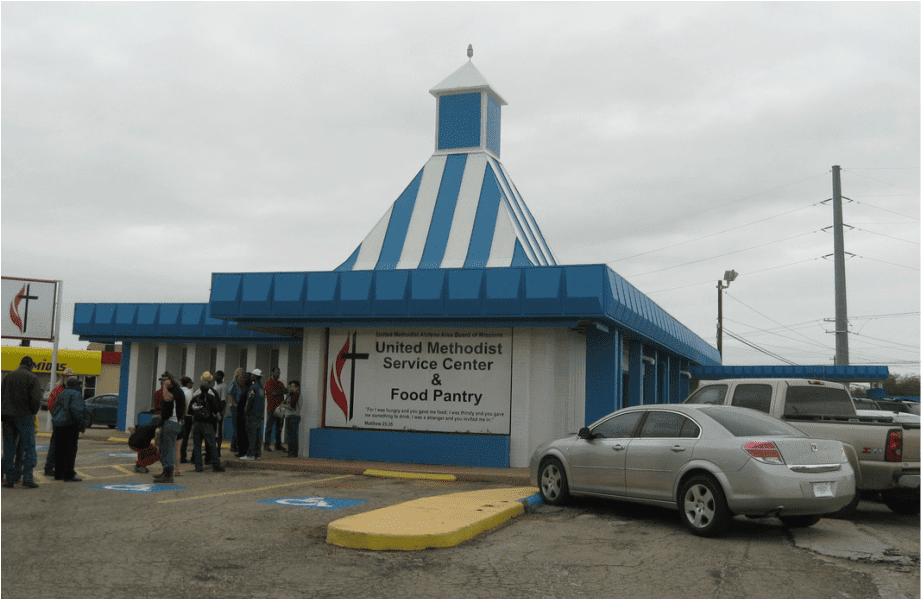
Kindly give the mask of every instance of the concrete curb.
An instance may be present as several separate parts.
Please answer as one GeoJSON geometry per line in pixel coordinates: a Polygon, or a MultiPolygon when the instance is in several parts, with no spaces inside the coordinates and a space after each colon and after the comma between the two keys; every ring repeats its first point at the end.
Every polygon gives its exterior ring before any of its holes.
{"type": "Polygon", "coordinates": [[[455,546],[524,513],[526,498],[534,495],[535,488],[526,487],[471,491],[423,498],[343,518],[332,522],[328,525],[326,542],[343,547],[374,550],[419,550],[427,548],[455,546]]]}

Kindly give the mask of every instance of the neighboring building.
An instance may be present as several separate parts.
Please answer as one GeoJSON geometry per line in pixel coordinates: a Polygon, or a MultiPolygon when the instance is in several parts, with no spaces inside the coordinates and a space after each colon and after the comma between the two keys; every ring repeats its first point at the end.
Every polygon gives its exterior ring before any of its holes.
{"type": "Polygon", "coordinates": [[[76,304],[73,332],[83,339],[101,342],[123,341],[119,422],[124,428],[150,407],[157,374],[167,369],[192,376],[222,368],[229,376],[237,366],[268,372],[278,364],[284,378],[302,381],[302,454],[317,457],[522,468],[539,442],[571,432],[626,404],[678,402],[687,395],[692,367],[721,365],[718,352],[605,265],[560,265],[500,159],[502,98],[470,61],[430,91],[437,100],[434,154],[356,249],[334,272],[214,273],[210,301],[202,304],[76,304]]]}
{"type": "MultiPolygon", "coordinates": [[[[76,350],[58,349],[57,373],[61,374],[68,368],[72,368],[81,379],[85,397],[90,397],[98,394],[119,392],[121,364],[121,345],[90,343],[87,350],[76,350]]],[[[22,346],[2,346],[2,366],[3,374],[16,369],[24,356],[31,356],[36,363],[33,372],[38,376],[44,390],[49,391],[53,349],[22,346]]]]}

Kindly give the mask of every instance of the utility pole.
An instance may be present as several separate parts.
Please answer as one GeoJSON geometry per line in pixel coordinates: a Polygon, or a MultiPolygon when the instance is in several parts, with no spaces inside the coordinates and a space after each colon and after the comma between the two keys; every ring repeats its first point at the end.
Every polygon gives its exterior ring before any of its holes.
{"type": "Polygon", "coordinates": [[[848,331],[845,266],[844,233],[840,171],[840,165],[832,166],[833,182],[834,242],[835,303],[835,318],[836,354],[834,364],[840,366],[849,366],[848,331]]]}

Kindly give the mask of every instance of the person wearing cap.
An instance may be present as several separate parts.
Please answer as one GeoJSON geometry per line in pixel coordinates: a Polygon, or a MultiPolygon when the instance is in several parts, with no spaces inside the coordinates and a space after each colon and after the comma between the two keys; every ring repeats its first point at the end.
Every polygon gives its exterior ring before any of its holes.
{"type": "Polygon", "coordinates": [[[62,480],[66,482],[81,482],[74,468],[80,432],[85,431],[88,421],[88,414],[80,387],[79,379],[74,375],[67,379],[67,388],[56,400],[52,413],[54,432],[58,446],[56,453],[54,476],[55,480],[62,480]]]}
{"type": "Polygon", "coordinates": [[[162,418],[158,415],[154,415],[149,424],[129,428],[130,436],[128,440],[128,444],[131,450],[137,452],[137,459],[134,468],[135,472],[140,473],[149,473],[148,467],[161,459],[158,449],[153,443],[158,429],[162,423],[162,418]]]}
{"type": "Polygon", "coordinates": [[[21,359],[19,367],[5,376],[0,385],[0,418],[2,422],[3,451],[2,464],[2,487],[12,488],[21,476],[23,488],[38,488],[33,478],[33,471],[37,461],[35,445],[35,416],[41,407],[42,389],[37,377],[32,371],[35,363],[31,357],[26,356],[21,359]],[[22,454],[21,463],[15,463],[17,441],[21,446],[22,454]]]}
{"type": "Polygon", "coordinates": [[[256,460],[261,459],[262,423],[266,413],[265,391],[261,381],[262,373],[261,369],[254,369],[251,374],[251,384],[244,411],[247,419],[248,450],[246,456],[241,456],[241,460],[256,460]]]}
{"type": "MultiPolygon", "coordinates": [[[[67,368],[61,378],[60,382],[49,394],[47,402],[47,411],[52,411],[57,397],[66,390],[66,382],[69,377],[77,375],[72,368],[67,368]]],[[[52,429],[52,434],[50,440],[44,467],[44,475],[54,477],[55,454],[56,446],[56,437],[52,429]]]]}
{"type": "Polygon", "coordinates": [[[165,371],[160,378],[163,401],[161,405],[161,413],[162,423],[159,448],[160,460],[165,470],[154,478],[155,483],[173,483],[175,461],[177,457],[177,438],[182,428],[181,423],[185,414],[187,405],[185,393],[171,372],[165,371]]]}

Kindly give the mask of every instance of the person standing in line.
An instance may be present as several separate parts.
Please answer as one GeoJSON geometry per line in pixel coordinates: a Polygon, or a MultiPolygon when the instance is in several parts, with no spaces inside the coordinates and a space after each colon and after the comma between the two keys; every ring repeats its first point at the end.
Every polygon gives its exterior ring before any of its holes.
{"type": "Polygon", "coordinates": [[[74,467],[78,446],[79,434],[85,430],[88,423],[88,416],[83,396],[80,390],[80,383],[78,377],[72,376],[67,381],[67,388],[56,400],[52,414],[53,418],[54,434],[57,438],[58,447],[56,451],[56,456],[54,476],[55,480],[62,480],[66,482],[76,482],[83,481],[77,475],[74,467]]]}
{"type": "Polygon", "coordinates": [[[234,399],[235,409],[234,432],[234,437],[236,440],[236,457],[241,458],[247,455],[248,447],[248,437],[247,433],[245,405],[251,386],[251,373],[241,372],[232,385],[229,393],[234,399]]]}
{"type": "Polygon", "coordinates": [[[35,363],[29,355],[21,359],[19,367],[5,376],[0,385],[0,419],[2,423],[3,450],[2,465],[2,487],[12,488],[21,475],[23,488],[37,488],[38,484],[34,482],[33,471],[37,462],[35,446],[35,417],[41,405],[42,389],[37,377],[32,372],[35,363]],[[22,458],[17,469],[14,461],[16,454],[17,442],[21,444],[22,458]]]}
{"type": "Polygon", "coordinates": [[[299,453],[299,431],[301,419],[300,414],[300,385],[298,380],[291,380],[288,386],[288,394],[283,406],[286,410],[286,440],[288,444],[288,457],[293,458],[297,457],[299,453]]]}
{"type": "MultiPolygon", "coordinates": [[[[51,413],[53,409],[56,399],[66,388],[66,382],[69,377],[77,375],[72,368],[67,368],[64,372],[59,383],[49,394],[47,402],[47,410],[51,413]]],[[[56,438],[53,427],[46,458],[44,469],[44,475],[54,477],[56,443],[56,438]]]]}
{"type": "Polygon", "coordinates": [[[138,455],[134,469],[138,473],[149,473],[148,467],[161,459],[159,452],[153,441],[157,434],[157,429],[161,426],[162,418],[158,415],[154,415],[149,424],[129,428],[130,436],[128,440],[128,444],[131,450],[135,451],[138,455]]]}
{"type": "Polygon", "coordinates": [[[206,446],[206,458],[213,466],[214,472],[221,472],[225,470],[221,465],[217,450],[215,446],[215,429],[220,408],[220,401],[208,383],[203,381],[198,392],[194,395],[189,411],[193,416],[192,436],[193,440],[192,461],[194,463],[196,472],[203,472],[203,465],[201,447],[203,439],[206,446]]]}
{"type": "Polygon", "coordinates": [[[254,369],[251,374],[251,384],[244,411],[247,421],[247,436],[249,440],[247,455],[240,460],[261,460],[261,443],[262,421],[266,413],[265,391],[261,381],[262,373],[260,369],[254,369]]]}
{"type": "Polygon", "coordinates": [[[238,419],[238,399],[244,375],[244,369],[240,367],[235,370],[227,393],[228,409],[230,414],[232,431],[230,448],[233,453],[239,454],[238,434],[239,430],[237,419],[238,419]]]}
{"type": "Polygon", "coordinates": [[[218,453],[218,457],[220,457],[224,436],[224,422],[227,415],[227,399],[228,385],[224,380],[224,372],[219,370],[214,375],[214,383],[213,390],[219,399],[220,407],[220,412],[217,419],[216,438],[216,446],[218,453]]]}
{"type": "Polygon", "coordinates": [[[183,389],[170,371],[165,371],[160,378],[163,400],[161,411],[162,423],[159,451],[164,471],[153,480],[157,483],[173,483],[176,454],[177,438],[182,428],[181,423],[186,411],[186,397],[183,389]]]}
{"type": "Polygon", "coordinates": [[[274,432],[275,450],[285,453],[286,449],[281,444],[282,435],[283,419],[276,416],[275,411],[283,402],[285,398],[285,385],[280,379],[280,368],[274,367],[271,372],[270,379],[265,383],[266,405],[266,419],[264,439],[265,451],[270,452],[272,451],[271,443],[273,430],[274,432]]]}
{"type": "MultiPolygon", "coordinates": [[[[181,441],[179,449],[180,463],[185,464],[189,462],[187,456],[189,435],[190,436],[193,423],[191,414],[187,411],[182,422],[181,441]]],[[[185,396],[187,408],[188,407],[194,394],[193,385],[193,380],[187,376],[181,376],[180,383],[185,396]]]]}

